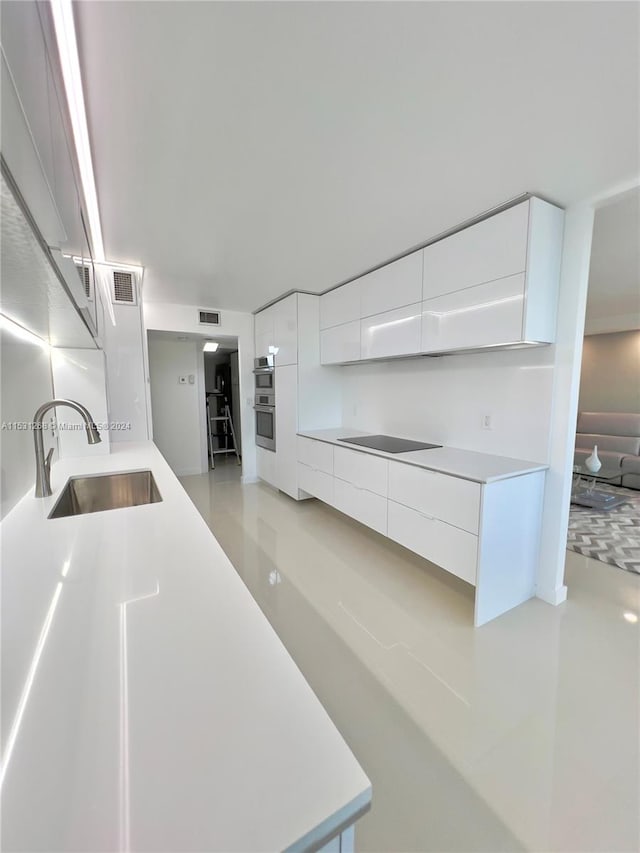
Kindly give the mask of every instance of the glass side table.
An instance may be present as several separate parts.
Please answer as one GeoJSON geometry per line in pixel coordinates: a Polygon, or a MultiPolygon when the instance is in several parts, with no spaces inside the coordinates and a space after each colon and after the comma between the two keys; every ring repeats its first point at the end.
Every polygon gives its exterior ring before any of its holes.
{"type": "Polygon", "coordinates": [[[607,511],[625,502],[625,498],[602,491],[598,491],[595,487],[598,480],[602,482],[611,483],[621,478],[622,474],[620,469],[610,468],[602,468],[595,474],[583,465],[576,465],[573,469],[574,477],[571,498],[571,503],[582,506],[607,511]]]}

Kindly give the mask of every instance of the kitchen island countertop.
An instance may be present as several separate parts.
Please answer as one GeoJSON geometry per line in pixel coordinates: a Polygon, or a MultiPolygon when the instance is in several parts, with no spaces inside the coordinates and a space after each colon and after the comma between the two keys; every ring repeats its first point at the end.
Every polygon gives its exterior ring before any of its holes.
{"type": "Polygon", "coordinates": [[[2,521],[2,603],[3,849],[55,851],[267,851],[315,849],[370,808],[371,783],[156,447],[149,442],[112,444],[112,455],[63,460],[53,465],[51,498],[24,497],[2,521]],[[151,468],[162,497],[161,503],[51,520],[47,517],[69,476],[151,468]]]}

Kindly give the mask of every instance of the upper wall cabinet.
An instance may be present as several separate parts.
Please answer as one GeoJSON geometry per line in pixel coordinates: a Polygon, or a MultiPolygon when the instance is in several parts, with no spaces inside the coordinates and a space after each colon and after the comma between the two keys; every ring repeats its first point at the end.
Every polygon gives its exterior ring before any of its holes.
{"type": "Polygon", "coordinates": [[[562,210],[540,199],[532,198],[457,233],[424,249],[422,353],[435,353],[480,348],[547,343],[553,342],[555,333],[564,215],[562,210]]]}
{"type": "Polygon", "coordinates": [[[360,284],[360,317],[364,318],[420,302],[423,298],[422,292],[423,260],[422,251],[418,251],[367,274],[358,280],[360,284]]]}
{"type": "Polygon", "coordinates": [[[255,353],[257,357],[274,354],[276,366],[283,366],[297,363],[298,357],[297,347],[298,339],[297,304],[298,294],[292,294],[256,314],[254,320],[255,342],[255,353]]]}
{"type": "Polygon", "coordinates": [[[537,198],[531,198],[321,296],[321,363],[327,364],[419,354],[433,354],[515,346],[527,346],[554,342],[564,216],[562,210],[537,198]],[[359,318],[360,349],[358,357],[355,322],[359,318]]]}
{"type": "Polygon", "coordinates": [[[360,300],[360,278],[320,296],[320,328],[324,329],[360,319],[361,315],[360,300]]]}

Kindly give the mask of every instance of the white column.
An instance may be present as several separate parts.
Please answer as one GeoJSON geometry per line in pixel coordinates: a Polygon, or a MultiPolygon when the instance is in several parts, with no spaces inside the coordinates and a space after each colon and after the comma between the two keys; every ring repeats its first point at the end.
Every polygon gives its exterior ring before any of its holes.
{"type": "Polygon", "coordinates": [[[536,592],[538,597],[554,605],[566,600],[567,588],[564,584],[564,574],[578,400],[594,212],[593,204],[579,204],[566,210],[557,324],[553,398],[549,458],[550,467],[548,471],[544,499],[540,560],[536,592]]]}

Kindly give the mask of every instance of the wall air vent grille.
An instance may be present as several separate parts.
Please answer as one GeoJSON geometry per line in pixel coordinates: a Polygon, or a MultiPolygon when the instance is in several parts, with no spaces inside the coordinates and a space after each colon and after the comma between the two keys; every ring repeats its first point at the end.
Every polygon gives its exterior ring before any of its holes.
{"type": "Polygon", "coordinates": [[[134,305],[136,304],[134,280],[134,276],[131,272],[119,271],[113,271],[113,302],[134,305]]]}
{"type": "Polygon", "coordinates": [[[215,311],[211,311],[199,310],[199,323],[209,325],[220,325],[220,313],[215,311]]]}
{"type": "Polygon", "coordinates": [[[91,282],[91,274],[89,266],[85,265],[81,265],[77,267],[79,276],[83,286],[85,294],[88,299],[92,299],[93,298],[91,282]]]}

